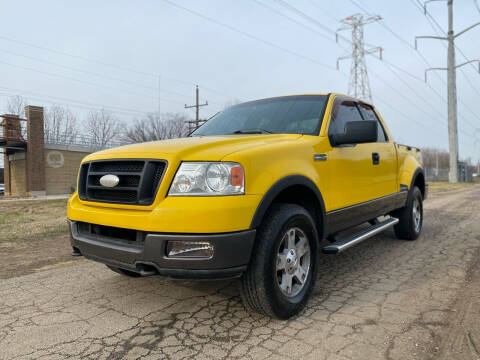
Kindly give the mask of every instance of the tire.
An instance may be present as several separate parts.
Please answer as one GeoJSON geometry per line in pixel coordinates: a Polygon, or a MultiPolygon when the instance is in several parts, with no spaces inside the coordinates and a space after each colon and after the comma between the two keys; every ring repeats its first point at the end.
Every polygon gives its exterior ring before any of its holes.
{"type": "Polygon", "coordinates": [[[297,205],[289,204],[275,204],[270,208],[258,230],[254,248],[248,268],[240,280],[240,291],[243,302],[247,308],[265,315],[281,319],[287,319],[297,314],[303,309],[307,302],[315,283],[317,271],[317,251],[319,241],[315,223],[310,214],[303,208],[297,205]]]}
{"type": "Polygon", "coordinates": [[[136,278],[141,276],[140,274],[135,272],[119,268],[107,265],[106,265],[108,268],[114,272],[115,272],[124,276],[136,278]]]}
{"type": "Polygon", "coordinates": [[[399,219],[399,223],[394,226],[394,230],[395,234],[398,239],[410,240],[412,241],[417,239],[421,233],[423,222],[423,198],[420,189],[415,186],[408,196],[406,207],[397,210],[391,215],[399,219]]]}

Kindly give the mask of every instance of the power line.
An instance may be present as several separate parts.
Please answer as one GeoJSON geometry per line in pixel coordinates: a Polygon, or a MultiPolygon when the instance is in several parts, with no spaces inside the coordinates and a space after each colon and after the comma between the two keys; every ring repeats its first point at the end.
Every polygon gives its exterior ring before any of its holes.
{"type": "MultiPolygon", "coordinates": [[[[420,10],[424,15],[429,23],[429,24],[436,34],[440,36],[447,36],[447,34],[442,27],[431,13],[425,8],[424,8],[419,4],[420,10]]],[[[475,86],[469,77],[465,72],[463,68],[459,68],[460,72],[472,89],[480,96],[480,92],[475,86]]],[[[457,49],[466,62],[470,60],[456,43],[454,44],[456,51],[457,49]]],[[[471,62],[470,65],[475,71],[476,69],[475,67],[471,62]]],[[[442,46],[446,49],[446,44],[442,42],[442,46]]],[[[418,4],[420,0],[417,0],[418,4]]],[[[415,0],[411,0],[412,2],[415,0]]]]}
{"type": "Polygon", "coordinates": [[[258,0],[251,0],[258,4],[267,9],[284,18],[285,18],[294,23],[313,32],[327,40],[332,41],[333,41],[333,39],[323,33],[320,32],[308,26],[301,22],[296,20],[289,16],[270,6],[258,0]]]}
{"type": "Polygon", "coordinates": [[[258,37],[249,33],[245,32],[227,24],[223,23],[205,15],[198,12],[194,10],[187,8],[169,0],[162,0],[170,5],[204,19],[217,25],[228,29],[232,31],[254,40],[287,53],[311,62],[331,70],[335,70],[335,68],[327,64],[307,56],[298,53],[289,49],[276,44],[258,37]]]}
{"type": "Polygon", "coordinates": [[[389,66],[384,63],[385,67],[401,82],[413,93],[415,94],[417,98],[422,100],[426,105],[432,109],[432,111],[439,115],[441,119],[444,115],[427,100],[418,92],[405,80],[399,75],[389,66]]]}
{"type": "MultiPolygon", "coordinates": [[[[296,20],[295,20],[273,8],[264,4],[257,0],[252,0],[263,6],[283,17],[297,24],[314,32],[318,34],[318,32],[314,30],[302,23],[300,23],[296,20]]],[[[414,78],[424,84],[424,80],[402,68],[386,60],[385,63],[394,68],[407,74],[411,77],[414,78]]],[[[310,18],[307,15],[307,18],[318,25],[319,25],[324,29],[328,29],[329,33],[333,31],[322,24],[315,20],[310,18]]],[[[426,85],[443,101],[445,100],[431,85],[427,83],[426,85]]],[[[412,50],[414,50],[413,46],[407,41],[403,39],[401,39],[404,43],[408,45],[412,50]]],[[[299,10],[295,8],[296,12],[303,14],[305,14],[299,10]]],[[[420,107],[413,105],[422,111],[424,110],[420,107]]],[[[384,82],[387,86],[391,86],[388,83],[384,82]]],[[[413,103],[410,100],[406,99],[409,103],[413,103]]],[[[432,106],[429,102],[427,106],[432,106]]],[[[351,2],[358,6],[354,1],[351,2]]],[[[326,35],[321,34],[322,38],[326,35]]],[[[293,7],[288,4],[287,5],[289,7],[293,7]]],[[[352,42],[347,39],[350,44],[352,42]]],[[[390,32],[394,33],[393,32],[390,28],[390,32]]],[[[385,27],[387,25],[381,24],[385,27]]],[[[395,72],[394,75],[398,76],[395,72]]],[[[427,112],[426,115],[430,116],[427,112]]],[[[366,9],[360,9],[364,11],[366,9]]],[[[426,101],[423,97],[421,98],[426,101]]],[[[282,0],[277,0],[283,2],[282,0]]],[[[330,39],[327,37],[328,41],[330,39]]],[[[375,76],[379,77],[378,75],[375,76]]],[[[436,109],[432,107],[435,110],[436,109]]]]}
{"type": "MultiPolygon", "coordinates": [[[[440,100],[446,103],[446,99],[444,99],[440,93],[428,83],[425,84],[424,80],[404,69],[386,60],[381,59],[385,63],[394,68],[404,73],[426,85],[440,100]]],[[[384,23],[380,19],[380,24],[396,37],[398,39],[409,47],[410,50],[415,52],[424,62],[428,64],[428,62],[425,57],[418,52],[413,50],[416,50],[409,42],[396,33],[384,23]]],[[[367,10],[356,2],[355,0],[350,0],[353,4],[368,14],[371,14],[371,12],[367,10]]],[[[440,113],[422,96],[421,99],[429,104],[427,105],[432,108],[438,114],[440,113]]],[[[469,137],[471,135],[463,130],[460,131],[469,137]]],[[[319,22],[307,16],[312,22],[318,23],[319,22]]],[[[466,108],[470,111],[476,116],[478,116],[472,112],[470,108],[467,105],[466,108]]],[[[414,105],[417,109],[424,110],[420,107],[414,105]]],[[[372,72],[375,75],[383,81],[380,76],[372,72]]],[[[389,87],[392,88],[387,82],[383,82],[389,87]]],[[[442,78],[438,76],[443,83],[445,83],[442,78]]],[[[296,9],[299,13],[303,14],[300,10],[296,9]]],[[[471,125],[472,125],[466,118],[465,120],[471,125]]],[[[326,28],[322,23],[322,28],[326,28]]],[[[399,77],[402,81],[403,83],[403,78],[399,77]]],[[[414,89],[408,85],[408,86],[412,90],[414,89]]],[[[275,0],[279,1],[283,2],[283,0],[275,0]]],[[[389,70],[393,72],[393,68],[389,70]]],[[[395,76],[399,76],[394,72],[395,76]]],[[[409,103],[413,104],[410,100],[409,103]]],[[[441,118],[444,117],[440,114],[441,118]]],[[[293,7],[290,4],[289,7],[293,7]]],[[[414,91],[416,92],[418,97],[418,92],[414,91]]],[[[430,116],[427,112],[426,114],[430,116]]],[[[394,91],[397,89],[393,89],[394,91]]]]}
{"type": "MultiPolygon", "coordinates": [[[[287,49],[257,37],[254,35],[250,34],[226,24],[220,22],[196,11],[187,8],[177,4],[169,0],[162,0],[165,2],[173,6],[190,13],[206,20],[215,24],[226,28],[232,31],[240,34],[244,36],[265,44],[278,49],[284,52],[291,54],[318,64],[318,63],[318,62],[310,58],[287,49]]],[[[326,67],[331,68],[330,66],[323,63],[320,63],[319,65],[326,67]]],[[[347,77],[346,73],[340,72],[343,76],[347,77]]],[[[414,121],[416,123],[424,125],[424,124],[414,121]]]]}
{"type": "MultiPolygon", "coordinates": [[[[123,79],[89,71],[72,67],[57,63],[49,61],[26,55],[18,53],[3,49],[0,49],[0,53],[1,52],[16,56],[21,57],[39,62],[69,70],[91,75],[110,80],[121,82],[130,85],[154,91],[158,91],[158,88],[148,86],[135,82],[130,81],[123,79]]],[[[172,94],[180,96],[187,97],[187,94],[179,93],[174,91],[166,90],[161,90],[161,92],[172,94]]]]}
{"type": "MultiPolygon", "coordinates": [[[[323,34],[296,20],[269,6],[257,0],[252,0],[255,2],[280,16],[281,16],[296,24],[305,28],[333,42],[333,40],[323,34]]],[[[386,104],[395,111],[399,113],[404,117],[421,126],[431,129],[426,125],[411,118],[407,115],[394,108],[394,107],[386,102],[387,101],[382,100],[382,103],[386,104]]],[[[398,70],[403,72],[419,81],[424,84],[424,80],[414,75],[398,66],[394,64],[384,60],[388,65],[397,69],[398,70]]],[[[338,45],[347,51],[348,49],[340,45],[338,45]]],[[[412,46],[405,40],[404,40],[407,45],[412,46]]],[[[443,100],[439,94],[437,93],[440,97],[443,100]]],[[[406,99],[410,102],[412,101],[406,99]]]]}
{"type": "MultiPolygon", "coordinates": [[[[389,69],[397,78],[409,88],[409,90],[413,92],[416,96],[416,97],[420,99],[432,109],[435,113],[439,115],[439,119],[443,119],[444,115],[431,105],[424,97],[406,82],[403,78],[394,72],[393,69],[389,69]]],[[[471,134],[462,129],[459,129],[463,134],[469,137],[473,137],[471,134]]],[[[445,126],[448,122],[442,121],[442,122],[445,126]]],[[[430,116],[427,112],[423,111],[426,114],[430,116]]],[[[418,109],[420,109],[419,107],[415,105],[418,109]]],[[[409,103],[413,104],[413,101],[409,103]]],[[[430,118],[434,120],[436,119],[434,118],[430,118]]]]}
{"type": "MultiPolygon", "coordinates": [[[[435,19],[428,11],[427,9],[423,7],[419,1],[411,0],[412,4],[424,14],[431,27],[435,33],[439,36],[446,36],[448,35],[441,26],[435,19]]],[[[456,100],[461,104],[476,118],[480,121],[480,117],[476,112],[472,110],[470,106],[460,97],[456,100]]],[[[471,87],[479,96],[480,93],[473,84],[468,76],[465,72],[463,68],[459,68],[460,71],[471,87]]],[[[478,125],[471,122],[465,117],[461,115],[461,119],[467,123],[475,129],[478,125]]],[[[470,61],[454,42],[454,47],[459,51],[467,62],[470,61]]],[[[447,50],[447,46],[441,41],[442,46],[447,50]]],[[[442,79],[443,85],[448,86],[443,79],[442,79]]],[[[428,67],[431,68],[433,67],[427,62],[428,67]]],[[[435,75],[440,76],[435,71],[435,75]]],[[[475,68],[472,63],[469,64],[472,66],[475,68]]]]}
{"type": "MultiPolygon", "coordinates": [[[[454,35],[453,24],[453,0],[447,0],[448,14],[448,32],[446,36],[419,36],[415,37],[415,42],[419,38],[432,39],[444,41],[448,41],[447,56],[447,68],[432,68],[425,70],[425,75],[428,70],[447,70],[448,74],[448,122],[449,144],[449,158],[450,165],[449,178],[449,182],[454,183],[458,182],[458,169],[459,151],[458,132],[457,109],[456,75],[456,69],[463,66],[469,62],[457,65],[455,64],[455,39],[479,24],[477,23],[454,35]]],[[[440,28],[442,33],[444,33],[443,29],[440,28]]],[[[425,15],[427,13],[425,5],[425,15]]],[[[435,21],[437,25],[439,24],[435,21]]]]}
{"type": "MultiPolygon", "coordinates": [[[[331,29],[314,18],[310,16],[296,7],[283,0],[273,0],[275,1],[286,8],[295,13],[299,16],[314,24],[322,29],[327,32],[333,35],[336,39],[340,39],[350,44],[351,45],[352,44],[352,40],[351,40],[346,37],[342,36],[335,31],[331,29]]],[[[363,43],[366,45],[370,47],[375,47],[372,45],[367,43],[363,43]]]]}
{"type": "MultiPolygon", "coordinates": [[[[0,61],[0,64],[2,64],[13,67],[42,74],[48,76],[61,78],[81,83],[92,86],[97,87],[118,91],[141,97],[143,98],[148,97],[157,100],[158,98],[144,94],[133,92],[128,90],[120,89],[113,87],[107,86],[93,82],[83,80],[75,78],[53,73],[47,72],[32,68],[26,67],[19,65],[9,63],[4,61],[0,61]]],[[[183,104],[182,102],[170,99],[161,98],[161,100],[165,102],[177,103],[178,104],[183,104]]]]}
{"type": "MultiPolygon", "coordinates": [[[[336,36],[336,32],[318,21],[314,18],[306,14],[305,13],[294,6],[290,4],[283,0],[273,0],[278,3],[285,8],[295,13],[299,16],[305,19],[311,23],[314,24],[328,33],[332,34],[332,39],[336,36]]],[[[350,44],[351,44],[351,40],[343,36],[339,35],[338,38],[350,44]]]]}
{"type": "Polygon", "coordinates": [[[438,135],[442,137],[445,135],[441,133],[435,128],[432,128],[424,123],[421,122],[409,116],[402,111],[396,108],[389,103],[380,98],[376,97],[376,100],[385,105],[395,112],[399,114],[403,117],[411,122],[416,124],[424,128],[434,132],[438,135]]]}
{"type": "MultiPolygon", "coordinates": [[[[428,67],[433,67],[428,61],[419,51],[415,51],[415,47],[409,42],[402,37],[397,33],[390,28],[383,20],[378,23],[403,43],[408,46],[409,49],[414,51],[423,61],[428,67]]],[[[422,82],[425,83],[424,80],[393,64],[384,59],[383,58],[383,62],[386,63],[407,74],[413,78],[422,82]]],[[[475,117],[480,120],[479,115],[472,110],[462,99],[459,99],[459,102],[475,117]]],[[[432,85],[427,82],[426,85],[436,94],[443,102],[447,103],[447,101],[432,85]]],[[[368,11],[355,0],[348,0],[353,4],[363,11],[369,13],[368,11]]],[[[461,119],[468,123],[470,125],[474,127],[477,126],[472,123],[466,118],[462,116],[461,119]]],[[[434,73],[446,87],[446,82],[442,79],[438,73],[434,73]]],[[[412,2],[417,8],[417,4],[412,0],[412,2]]],[[[470,79],[466,78],[470,81],[470,79]]]]}
{"type": "Polygon", "coordinates": [[[107,106],[100,104],[95,103],[83,102],[76,100],[62,97],[58,97],[49,95],[41,94],[30,91],[18,89],[14,89],[6,87],[0,86],[0,90],[4,96],[16,96],[21,95],[29,98],[47,102],[54,104],[69,105],[73,107],[77,107],[91,110],[103,108],[115,113],[132,115],[133,114],[140,114],[144,115],[148,113],[148,112],[135,109],[132,109],[114,106],[107,106]],[[7,91],[1,90],[2,89],[8,90],[7,91]]]}
{"type": "MultiPolygon", "coordinates": [[[[0,35],[0,39],[10,42],[17,43],[26,46],[49,52],[55,54],[78,59],[87,62],[95,63],[103,66],[108,67],[122,71],[133,73],[140,75],[157,78],[158,74],[156,73],[143,71],[136,69],[128,67],[110,63],[95,59],[74,54],[69,53],[27,42],[20,40],[15,39],[0,35]]],[[[162,76],[163,79],[174,81],[186,85],[196,85],[193,82],[185,80],[167,76],[162,76]]],[[[223,96],[229,98],[233,98],[225,93],[224,91],[216,89],[202,85],[202,88],[209,91],[223,96]]]]}

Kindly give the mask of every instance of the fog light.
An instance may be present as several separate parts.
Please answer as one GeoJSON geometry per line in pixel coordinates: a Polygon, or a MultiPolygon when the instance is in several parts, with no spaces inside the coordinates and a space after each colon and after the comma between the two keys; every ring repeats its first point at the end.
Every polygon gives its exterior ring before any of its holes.
{"type": "Polygon", "coordinates": [[[203,242],[181,241],[168,241],[167,246],[167,257],[176,258],[212,258],[214,253],[214,249],[213,245],[209,242],[203,242]]]}

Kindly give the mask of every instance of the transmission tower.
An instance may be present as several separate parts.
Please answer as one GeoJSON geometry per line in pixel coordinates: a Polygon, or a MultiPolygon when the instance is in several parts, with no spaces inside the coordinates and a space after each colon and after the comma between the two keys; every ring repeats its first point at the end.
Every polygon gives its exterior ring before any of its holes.
{"type": "Polygon", "coordinates": [[[337,43],[338,41],[338,31],[351,30],[352,36],[352,54],[344,56],[337,59],[337,69],[339,69],[339,60],[352,59],[351,66],[348,93],[353,96],[369,102],[372,102],[371,92],[370,87],[365,59],[365,55],[379,52],[380,59],[382,59],[382,48],[380,47],[365,49],[364,38],[364,25],[381,20],[381,16],[365,16],[361,14],[355,14],[340,21],[344,25],[337,30],[337,43]]]}

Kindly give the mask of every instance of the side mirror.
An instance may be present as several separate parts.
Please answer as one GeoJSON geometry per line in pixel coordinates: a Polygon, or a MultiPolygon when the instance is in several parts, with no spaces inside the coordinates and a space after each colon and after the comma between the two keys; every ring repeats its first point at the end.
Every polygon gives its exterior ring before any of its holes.
{"type": "Polygon", "coordinates": [[[377,121],[354,121],[345,123],[345,128],[343,133],[333,134],[332,138],[334,146],[349,144],[368,143],[377,141],[377,137],[378,127],[377,121]]]}

